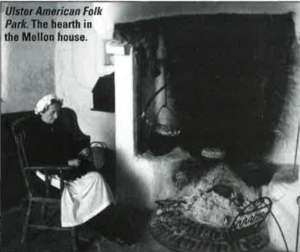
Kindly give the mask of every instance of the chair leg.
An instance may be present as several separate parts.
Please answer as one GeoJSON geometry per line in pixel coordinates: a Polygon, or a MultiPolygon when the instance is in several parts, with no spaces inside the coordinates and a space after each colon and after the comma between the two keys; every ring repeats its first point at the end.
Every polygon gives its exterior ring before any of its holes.
{"type": "Polygon", "coordinates": [[[26,238],[29,224],[30,216],[32,208],[32,202],[30,201],[29,200],[26,213],[23,225],[23,227],[21,239],[21,243],[24,243],[26,238]]]}
{"type": "Polygon", "coordinates": [[[69,231],[71,231],[71,235],[72,249],[73,252],[78,252],[78,248],[77,239],[76,229],[74,227],[69,231]]]}
{"type": "Polygon", "coordinates": [[[46,219],[47,211],[47,206],[45,202],[43,202],[41,208],[41,219],[42,223],[44,223],[46,219]]]}

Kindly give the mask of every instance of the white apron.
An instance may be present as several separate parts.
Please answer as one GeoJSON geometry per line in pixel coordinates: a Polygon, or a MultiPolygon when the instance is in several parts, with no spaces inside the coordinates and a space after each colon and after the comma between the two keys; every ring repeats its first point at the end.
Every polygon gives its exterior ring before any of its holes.
{"type": "MultiPolygon", "coordinates": [[[[113,195],[107,183],[101,174],[92,170],[80,178],[73,181],[64,181],[65,187],[62,194],[61,203],[61,223],[62,227],[70,227],[79,225],[87,221],[95,216],[111,204],[115,202],[113,195]]],[[[60,187],[59,179],[57,175],[51,176],[51,185],[59,189],[60,187]]],[[[37,170],[36,175],[45,182],[45,175],[38,171],[37,170]]]]}

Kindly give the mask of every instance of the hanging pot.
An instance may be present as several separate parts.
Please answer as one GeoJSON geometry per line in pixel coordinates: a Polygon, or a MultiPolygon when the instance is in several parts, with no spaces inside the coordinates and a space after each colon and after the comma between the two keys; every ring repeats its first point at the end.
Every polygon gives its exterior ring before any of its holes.
{"type": "Polygon", "coordinates": [[[163,155],[171,151],[176,147],[179,145],[179,137],[180,131],[170,129],[168,126],[159,124],[155,124],[150,134],[148,142],[148,147],[151,152],[155,155],[163,155]]]}
{"type": "Polygon", "coordinates": [[[148,143],[148,147],[151,152],[155,155],[163,155],[171,151],[179,145],[179,138],[180,132],[175,114],[176,113],[165,105],[163,105],[159,110],[156,116],[155,121],[153,125],[150,130],[148,143]]]}
{"type": "Polygon", "coordinates": [[[141,116],[142,120],[140,124],[141,131],[139,132],[139,136],[144,140],[143,143],[146,142],[146,147],[144,144],[140,144],[144,150],[150,150],[153,155],[163,155],[171,151],[179,145],[179,136],[181,132],[179,129],[179,125],[176,114],[171,108],[167,106],[167,93],[165,99],[165,104],[161,106],[157,113],[155,117],[154,122],[147,118],[147,113],[148,109],[153,101],[161,91],[166,90],[167,85],[165,85],[157,90],[147,103],[144,111],[141,116]]]}

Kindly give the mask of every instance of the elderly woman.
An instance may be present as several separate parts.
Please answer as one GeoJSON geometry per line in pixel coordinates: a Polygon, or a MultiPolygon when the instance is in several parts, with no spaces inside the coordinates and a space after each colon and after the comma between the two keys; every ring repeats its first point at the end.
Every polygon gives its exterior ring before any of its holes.
{"type": "MultiPolygon", "coordinates": [[[[67,132],[58,125],[56,121],[59,116],[63,103],[62,99],[58,99],[55,95],[47,95],[40,100],[36,105],[35,112],[38,116],[34,122],[27,136],[25,144],[26,144],[28,162],[32,165],[69,165],[74,167],[73,171],[69,173],[66,178],[65,185],[61,200],[61,223],[62,227],[70,227],[82,224],[89,220],[105,209],[114,202],[113,196],[104,178],[96,171],[90,170],[90,164],[87,160],[88,152],[88,148],[81,149],[67,132]]],[[[57,188],[60,188],[59,180],[56,172],[51,172],[51,185],[57,188]]],[[[40,181],[45,180],[45,175],[40,171],[36,171],[36,178],[40,181]]]]}

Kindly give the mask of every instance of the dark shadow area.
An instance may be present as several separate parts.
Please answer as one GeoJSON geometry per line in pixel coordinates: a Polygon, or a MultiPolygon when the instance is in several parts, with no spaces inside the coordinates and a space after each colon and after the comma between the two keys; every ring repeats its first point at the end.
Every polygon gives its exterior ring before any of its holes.
{"type": "MultiPolygon", "coordinates": [[[[146,233],[150,212],[147,210],[136,209],[129,205],[117,205],[114,209],[110,208],[104,210],[96,221],[92,219],[97,227],[90,230],[87,226],[78,226],[77,230],[79,238],[79,251],[85,252],[89,251],[93,252],[98,251],[142,251],[138,248],[146,246],[143,235],[146,233]],[[93,237],[93,242],[86,241],[87,237],[93,237]]],[[[11,210],[2,214],[2,228],[1,251],[44,251],[48,252],[53,251],[71,251],[70,237],[68,233],[63,231],[58,232],[44,231],[30,231],[28,235],[28,241],[22,245],[20,241],[23,221],[25,214],[25,207],[19,207],[11,210]]],[[[34,219],[38,219],[41,213],[35,208],[34,219]]],[[[57,215],[53,222],[59,222],[59,215],[57,215]]]]}
{"type": "MultiPolygon", "coordinates": [[[[226,149],[228,159],[232,162],[243,162],[264,157],[274,145],[275,133],[281,118],[287,113],[284,109],[289,93],[295,86],[292,76],[298,51],[295,47],[295,30],[292,13],[284,14],[225,14],[187,15],[168,17],[123,24],[116,24],[115,29],[115,38],[132,44],[138,57],[145,60],[137,62],[139,76],[139,86],[151,88],[150,80],[159,75],[159,67],[163,65],[164,70],[168,77],[167,84],[171,86],[171,90],[175,103],[175,109],[180,122],[182,133],[177,143],[193,154],[197,154],[201,148],[217,146],[226,149]],[[161,35],[164,39],[165,58],[161,59],[157,52],[161,35]],[[151,77],[146,77],[147,73],[151,73],[151,77]]],[[[143,120],[138,126],[138,151],[143,152],[147,146],[145,132],[147,126],[143,120]]],[[[139,91],[138,99],[145,101],[137,106],[144,106],[151,97],[139,91]]],[[[139,107],[138,111],[143,111],[144,107],[139,107]]]]}
{"type": "Polygon", "coordinates": [[[96,83],[92,91],[93,95],[93,104],[94,106],[92,110],[109,112],[114,113],[115,111],[115,92],[114,73],[107,75],[99,78],[96,83]]]}
{"type": "Polygon", "coordinates": [[[287,93],[295,84],[290,79],[294,61],[293,43],[295,38],[294,25],[291,14],[281,15],[211,15],[196,17],[183,17],[173,21],[165,30],[166,46],[168,53],[168,65],[176,106],[183,130],[183,146],[192,151],[207,146],[221,146],[227,150],[227,155],[229,159],[246,161],[255,157],[262,157],[274,143],[274,131],[282,115],[287,93]]]}
{"type": "Polygon", "coordinates": [[[142,239],[144,232],[147,227],[150,216],[150,211],[146,209],[137,208],[129,204],[124,203],[118,204],[118,202],[116,206],[112,206],[107,209],[99,215],[97,222],[98,228],[100,232],[108,237],[117,237],[123,240],[128,244],[133,244],[138,242],[142,239]]]}
{"type": "Polygon", "coordinates": [[[34,115],[33,111],[27,111],[25,112],[9,113],[1,115],[1,207],[3,211],[7,210],[15,206],[19,205],[23,197],[25,197],[25,185],[19,166],[15,143],[11,129],[12,123],[16,120],[23,117],[34,115]]]}

